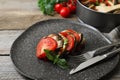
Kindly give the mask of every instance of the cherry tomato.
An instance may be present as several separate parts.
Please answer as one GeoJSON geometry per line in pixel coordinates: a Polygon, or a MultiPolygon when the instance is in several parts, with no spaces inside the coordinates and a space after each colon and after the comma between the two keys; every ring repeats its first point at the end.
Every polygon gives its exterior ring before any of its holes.
{"type": "Polygon", "coordinates": [[[66,48],[67,51],[71,51],[74,47],[75,43],[74,37],[70,35],[66,32],[60,32],[60,34],[61,34],[65,37],[67,38],[68,42],[66,48]]]}
{"type": "Polygon", "coordinates": [[[60,11],[60,15],[65,18],[69,17],[70,15],[70,9],[67,7],[63,7],[60,11]]]}
{"type": "Polygon", "coordinates": [[[73,13],[77,12],[76,11],[76,6],[71,4],[68,4],[69,9],[70,7],[70,12],[73,13]]]}
{"type": "Polygon", "coordinates": [[[47,49],[53,51],[57,48],[57,43],[53,38],[49,37],[44,37],[46,38],[42,38],[39,42],[36,49],[37,49],[36,52],[36,56],[40,59],[46,59],[46,52],[45,54],[44,49],[47,49]]]}
{"type": "Polygon", "coordinates": [[[64,8],[65,7],[67,6],[67,2],[63,2],[62,4],[64,8]]]}
{"type": "Polygon", "coordinates": [[[56,3],[54,8],[57,13],[60,13],[61,8],[62,10],[63,5],[58,3],[57,5],[56,3]]]}
{"type": "Polygon", "coordinates": [[[74,5],[76,5],[77,1],[78,0],[68,0],[68,4],[72,4],[71,3],[74,5]]]}

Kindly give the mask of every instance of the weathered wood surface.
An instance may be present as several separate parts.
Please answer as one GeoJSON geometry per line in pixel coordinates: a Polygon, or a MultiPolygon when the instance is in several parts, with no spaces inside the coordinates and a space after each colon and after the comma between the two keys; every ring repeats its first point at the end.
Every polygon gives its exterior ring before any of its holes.
{"type": "MultiPolygon", "coordinates": [[[[10,54],[10,50],[11,46],[14,41],[24,30],[1,30],[0,33],[0,56],[1,54],[0,59],[0,80],[28,80],[28,79],[22,76],[16,71],[14,66],[11,60],[9,55],[6,55],[6,54],[10,54]],[[5,56],[4,55],[5,53],[5,56]]],[[[120,80],[120,62],[114,71],[113,69],[113,72],[112,72],[102,79],[100,80],[120,80]]]]}
{"type": "MultiPolygon", "coordinates": [[[[29,27],[31,25],[39,21],[50,19],[62,19],[62,17],[61,16],[57,14],[53,16],[49,16],[42,14],[42,11],[41,13],[37,4],[38,0],[0,0],[0,29],[25,29],[29,27]]],[[[68,19],[76,20],[76,18],[74,14],[73,16],[72,16],[69,18],[68,19]]]]}
{"type": "Polygon", "coordinates": [[[9,54],[10,48],[15,39],[25,30],[1,30],[0,33],[0,54],[9,54]]]}

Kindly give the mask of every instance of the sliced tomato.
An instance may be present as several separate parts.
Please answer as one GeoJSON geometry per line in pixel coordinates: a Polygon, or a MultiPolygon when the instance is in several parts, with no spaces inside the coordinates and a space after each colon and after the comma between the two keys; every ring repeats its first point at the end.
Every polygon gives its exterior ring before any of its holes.
{"type": "Polygon", "coordinates": [[[40,59],[45,59],[46,57],[46,52],[45,54],[44,49],[50,50],[53,51],[57,48],[57,43],[53,38],[49,37],[44,37],[46,38],[42,38],[39,42],[36,49],[37,49],[36,52],[36,56],[40,59]]]}
{"type": "Polygon", "coordinates": [[[70,35],[66,32],[60,32],[60,34],[61,34],[65,37],[66,37],[68,41],[67,44],[66,49],[67,51],[71,51],[74,47],[75,44],[74,37],[70,35]]]}
{"type": "Polygon", "coordinates": [[[65,31],[71,33],[74,35],[77,42],[80,42],[81,38],[81,36],[75,31],[71,29],[69,29],[65,31]]]}

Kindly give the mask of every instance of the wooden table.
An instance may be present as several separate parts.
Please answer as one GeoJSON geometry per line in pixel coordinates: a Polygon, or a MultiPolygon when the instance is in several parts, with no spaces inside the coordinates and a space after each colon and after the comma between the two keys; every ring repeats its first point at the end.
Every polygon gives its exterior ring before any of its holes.
{"type": "MultiPolygon", "coordinates": [[[[10,53],[10,49],[12,44],[19,35],[23,32],[25,31],[23,30],[0,30],[0,80],[26,80],[26,78],[20,75],[15,69],[9,55],[10,53]]],[[[113,69],[113,73],[112,71],[109,75],[106,76],[102,79],[100,80],[120,80],[120,62],[114,71],[113,69]]]]}
{"type": "MultiPolygon", "coordinates": [[[[36,0],[0,0],[0,80],[28,80],[28,79],[20,75],[15,69],[9,55],[10,53],[10,49],[12,44],[19,35],[23,32],[31,25],[39,21],[45,20],[48,19],[56,19],[61,18],[59,19],[63,18],[58,15],[52,16],[46,16],[41,13],[36,5],[36,0]]],[[[112,72],[108,75],[102,79],[100,80],[120,80],[120,64],[118,64],[117,68],[112,72]]],[[[67,19],[76,20],[76,18],[77,17],[73,16],[70,18],[67,19]]]]}

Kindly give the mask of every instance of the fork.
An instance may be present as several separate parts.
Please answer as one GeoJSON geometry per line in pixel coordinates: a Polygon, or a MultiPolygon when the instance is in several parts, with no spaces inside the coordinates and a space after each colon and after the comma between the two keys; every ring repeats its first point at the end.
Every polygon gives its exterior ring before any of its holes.
{"type": "Polygon", "coordinates": [[[120,42],[115,42],[117,43],[113,43],[106,46],[101,47],[91,51],[89,51],[83,54],[75,56],[70,56],[68,57],[75,61],[81,63],[90,59],[98,55],[101,55],[111,51],[115,49],[120,47],[120,42]]]}

